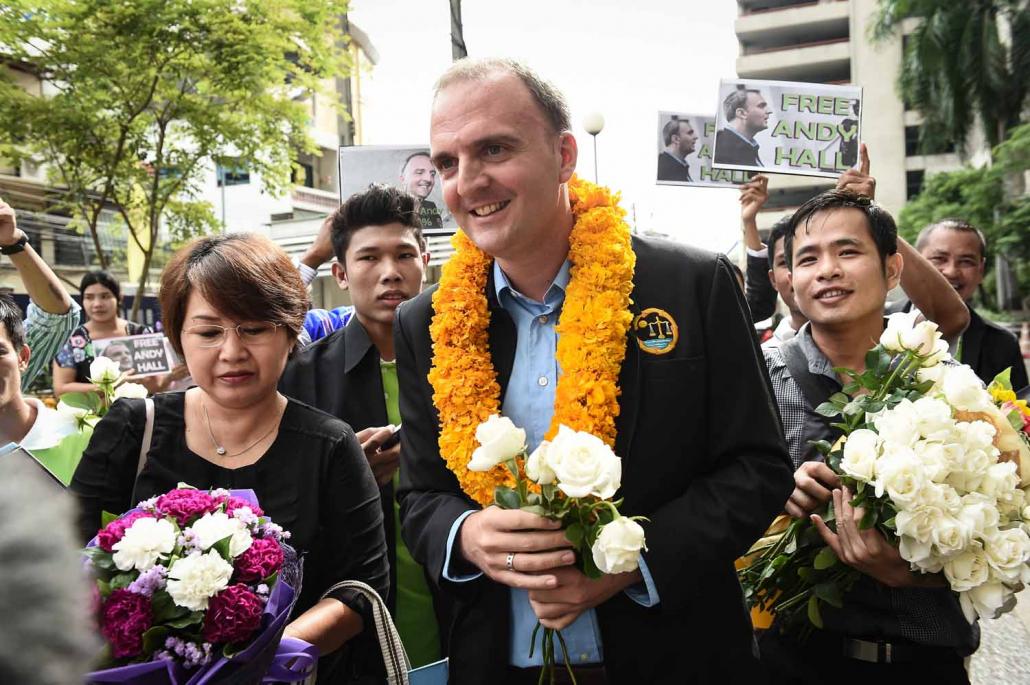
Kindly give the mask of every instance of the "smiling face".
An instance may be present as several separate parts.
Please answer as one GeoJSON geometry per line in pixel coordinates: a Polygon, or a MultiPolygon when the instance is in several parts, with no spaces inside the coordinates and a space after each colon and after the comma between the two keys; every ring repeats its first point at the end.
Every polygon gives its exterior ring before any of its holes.
{"type": "Polygon", "coordinates": [[[192,326],[210,324],[231,327],[262,322],[236,321],[224,315],[210,304],[196,289],[190,293],[185,309],[181,344],[186,363],[194,382],[215,402],[224,407],[239,408],[251,407],[274,394],[294,341],[290,339],[285,326],[279,326],[269,340],[256,344],[244,344],[235,331],[228,331],[222,344],[215,347],[205,347],[206,338],[190,332],[192,326]]]}
{"type": "Polygon", "coordinates": [[[565,242],[572,222],[565,185],[575,170],[577,147],[572,133],[556,131],[519,77],[502,71],[481,80],[453,82],[439,92],[434,102],[431,125],[431,144],[433,159],[442,179],[444,200],[462,229],[480,249],[502,260],[532,260],[540,250],[557,249],[565,242]]]}
{"type": "Polygon", "coordinates": [[[836,208],[814,212],[807,222],[798,226],[794,235],[791,280],[797,305],[813,324],[828,327],[852,324],[873,317],[881,318],[887,292],[897,285],[901,270],[901,257],[896,254],[889,256],[884,266],[872,236],[866,215],[856,208],[836,208]]]}
{"type": "Polygon", "coordinates": [[[369,226],[352,232],[345,256],[345,265],[334,264],[333,272],[341,287],[348,289],[358,318],[367,327],[370,322],[392,325],[398,305],[416,296],[421,290],[428,254],[422,253],[412,229],[399,223],[392,223],[384,226],[369,226]]]}
{"type": "Polygon", "coordinates": [[[407,162],[401,174],[401,182],[402,188],[419,199],[424,199],[430,195],[435,187],[437,172],[431,163],[429,155],[415,155],[407,162]]]}
{"type": "Polygon", "coordinates": [[[926,258],[941,272],[966,303],[971,301],[984,276],[985,261],[982,256],[979,237],[972,231],[952,230],[943,227],[932,230],[920,252],[926,258]]]}

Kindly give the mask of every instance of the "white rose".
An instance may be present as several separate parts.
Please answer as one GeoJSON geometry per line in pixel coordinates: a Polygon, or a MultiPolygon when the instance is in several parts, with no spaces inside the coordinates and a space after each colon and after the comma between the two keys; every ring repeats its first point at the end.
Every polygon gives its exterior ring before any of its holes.
{"type": "Polygon", "coordinates": [[[996,574],[1001,580],[1011,583],[1026,582],[1028,573],[1030,569],[1027,564],[1030,559],[1030,538],[1021,527],[1016,527],[1005,530],[995,530],[984,537],[984,548],[987,561],[996,574]]]}
{"type": "Polygon", "coordinates": [[[169,520],[144,517],[136,520],[125,532],[122,538],[113,545],[113,560],[118,569],[122,571],[136,570],[144,571],[153,567],[161,556],[170,554],[175,546],[177,535],[175,528],[169,520]]]}
{"type": "Polygon", "coordinates": [[[1003,612],[1006,606],[1010,604],[1010,600],[1014,601],[1013,592],[1000,582],[988,582],[960,593],[960,602],[966,618],[971,622],[978,616],[989,618],[995,618],[1003,612]]]}
{"type": "Polygon", "coordinates": [[[91,382],[98,385],[104,383],[112,383],[118,379],[121,375],[119,364],[115,361],[107,357],[99,356],[94,359],[90,366],[90,372],[89,377],[91,382]]]}
{"type": "Polygon", "coordinates": [[[913,450],[919,459],[929,480],[939,484],[945,480],[950,471],[950,460],[945,451],[944,446],[939,443],[929,442],[920,440],[913,446],[913,450]]]}
{"type": "Polygon", "coordinates": [[[593,561],[601,571],[607,574],[625,573],[636,570],[639,565],[639,557],[641,550],[646,550],[644,530],[637,522],[627,517],[620,517],[602,527],[591,549],[593,561]]]}
{"type": "Polygon", "coordinates": [[[879,436],[873,431],[866,429],[860,429],[852,432],[847,438],[844,444],[843,455],[840,465],[843,471],[857,480],[868,483],[874,479],[876,462],[878,455],[879,436]]]}
{"type": "Polygon", "coordinates": [[[955,428],[955,422],[952,417],[952,409],[947,403],[939,399],[927,396],[916,400],[912,405],[913,412],[916,420],[916,426],[923,438],[931,441],[935,440],[939,441],[948,440],[955,428]]]}
{"type": "Polygon", "coordinates": [[[80,419],[90,414],[89,410],[82,408],[73,407],[66,404],[63,400],[58,402],[56,409],[59,412],[63,415],[72,417],[76,419],[80,419]]]}
{"type": "Polygon", "coordinates": [[[934,344],[933,351],[922,361],[921,368],[940,368],[941,362],[952,358],[950,352],[948,343],[938,336],[934,344]]]}
{"type": "Polygon", "coordinates": [[[877,497],[886,492],[894,503],[901,510],[917,504],[917,496],[921,488],[928,481],[917,456],[911,448],[886,445],[884,453],[877,462],[876,467],[877,478],[874,484],[877,497]]]}
{"type": "Polygon", "coordinates": [[[610,499],[621,485],[621,459],[615,455],[611,448],[599,438],[589,433],[577,431],[562,425],[548,449],[547,456],[548,464],[554,471],[558,486],[568,497],[584,497],[592,495],[604,499],[610,499]]]}
{"type": "Polygon", "coordinates": [[[978,586],[986,582],[989,576],[990,568],[981,544],[974,542],[965,550],[956,555],[944,564],[943,570],[952,590],[962,592],[978,586]]]}
{"type": "Polygon", "coordinates": [[[917,418],[911,400],[904,399],[891,409],[869,415],[883,443],[892,443],[897,445],[912,446],[919,437],[919,432],[916,427],[917,418]]]}
{"type": "Polygon", "coordinates": [[[935,524],[930,538],[938,552],[943,556],[949,556],[963,550],[969,545],[971,538],[971,527],[960,519],[953,516],[945,515],[935,524]]]}
{"type": "Polygon", "coordinates": [[[916,371],[917,380],[921,382],[931,381],[933,385],[928,392],[933,393],[939,392],[945,374],[948,367],[941,365],[936,365],[932,366],[924,366],[916,371]]]}
{"type": "Polygon", "coordinates": [[[974,537],[983,537],[986,532],[997,527],[999,523],[999,514],[993,498],[980,493],[968,493],[961,498],[962,507],[958,515],[970,528],[974,537]]]}
{"type": "MultiPolygon", "coordinates": [[[[963,450],[960,446],[952,456],[952,470],[945,479],[947,483],[963,493],[976,491],[980,486],[993,462],[993,456],[981,449],[963,450]]],[[[948,452],[948,445],[944,451],[948,452]]]]}
{"type": "Polygon", "coordinates": [[[144,399],[149,395],[148,391],[142,384],[126,382],[119,385],[115,390],[114,395],[115,399],[124,398],[135,398],[144,399]]]}
{"type": "Polygon", "coordinates": [[[528,478],[533,481],[541,485],[548,485],[554,483],[556,476],[548,461],[549,455],[550,441],[543,441],[529,456],[525,465],[525,471],[528,478]]]}
{"type": "Polygon", "coordinates": [[[958,410],[973,411],[980,411],[991,404],[991,398],[985,389],[983,383],[967,365],[959,365],[946,368],[941,388],[949,404],[958,410]]]}
{"type": "Polygon", "coordinates": [[[890,352],[902,352],[909,348],[905,346],[905,336],[913,331],[915,320],[920,314],[916,311],[894,313],[887,317],[887,324],[879,340],[880,344],[890,352]]]}
{"type": "Polygon", "coordinates": [[[1001,500],[1009,499],[1018,488],[1019,478],[1017,471],[1017,465],[1013,462],[999,462],[988,467],[977,490],[983,494],[1001,500]]]}
{"type": "Polygon", "coordinates": [[[201,550],[206,550],[219,541],[226,538],[230,538],[229,553],[234,558],[244,553],[252,545],[252,538],[245,524],[241,519],[230,517],[223,512],[205,514],[188,528],[193,532],[197,544],[201,550]]]}
{"type": "Polygon", "coordinates": [[[901,341],[904,348],[925,357],[932,356],[937,348],[937,343],[940,339],[937,323],[927,320],[922,320],[911,328],[900,333],[901,341]]]}
{"type": "Polygon", "coordinates": [[[475,449],[467,468],[472,471],[488,471],[496,466],[516,457],[524,451],[526,438],[525,430],[516,427],[509,418],[498,415],[493,415],[477,427],[475,434],[476,439],[480,446],[475,449]]]}
{"type": "Polygon", "coordinates": [[[994,425],[987,421],[977,420],[972,422],[967,421],[957,422],[956,427],[958,439],[966,450],[982,450],[993,454],[994,440],[997,431],[994,425]]]}
{"type": "Polygon", "coordinates": [[[213,549],[204,554],[196,552],[176,561],[169,569],[166,590],[176,604],[192,611],[206,610],[210,598],[227,587],[234,568],[228,563],[213,549]]]}

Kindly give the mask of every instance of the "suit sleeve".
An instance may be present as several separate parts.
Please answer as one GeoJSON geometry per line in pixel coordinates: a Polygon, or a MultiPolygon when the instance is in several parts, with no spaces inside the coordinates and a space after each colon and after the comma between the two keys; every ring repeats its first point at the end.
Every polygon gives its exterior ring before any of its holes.
{"type": "Polygon", "coordinates": [[[768,277],[769,263],[766,255],[758,256],[749,253],[747,257],[747,268],[745,280],[746,286],[746,300],[750,310],[750,319],[755,322],[764,320],[771,317],[775,309],[777,293],[768,277]]]}
{"type": "Polygon", "coordinates": [[[403,426],[401,433],[401,466],[397,496],[399,504],[403,538],[416,561],[423,565],[435,583],[453,592],[474,592],[482,581],[476,580],[456,584],[446,580],[443,573],[449,535],[455,521],[468,511],[480,509],[479,505],[463,494],[457,480],[440,455],[438,444],[439,424],[437,412],[432,402],[432,391],[427,378],[428,371],[429,345],[416,349],[412,341],[428,335],[428,331],[412,331],[419,317],[411,317],[407,307],[402,306],[398,311],[394,329],[395,345],[403,426]]]}
{"type": "Polygon", "coordinates": [[[708,449],[706,468],[693,479],[682,494],[657,509],[645,527],[649,551],[644,554],[663,606],[670,611],[682,610],[707,586],[706,579],[732,573],[732,563],[758,538],[781,510],[793,487],[793,472],[765,363],[752,331],[747,308],[729,264],[721,256],[716,264],[703,318],[708,377],[707,392],[708,449]]]}

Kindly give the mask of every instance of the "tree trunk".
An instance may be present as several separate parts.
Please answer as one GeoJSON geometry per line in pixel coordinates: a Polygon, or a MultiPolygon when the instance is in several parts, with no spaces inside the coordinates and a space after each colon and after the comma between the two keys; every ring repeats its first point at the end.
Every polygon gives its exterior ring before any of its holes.
{"type": "Polygon", "coordinates": [[[451,28],[452,60],[455,61],[467,57],[467,49],[463,35],[463,27],[461,15],[461,0],[449,0],[450,6],[451,28]]]}

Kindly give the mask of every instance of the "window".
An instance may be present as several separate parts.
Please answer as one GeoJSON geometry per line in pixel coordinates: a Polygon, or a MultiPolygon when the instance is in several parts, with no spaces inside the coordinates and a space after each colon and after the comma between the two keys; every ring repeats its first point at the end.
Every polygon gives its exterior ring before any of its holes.
{"type": "Polygon", "coordinates": [[[924,181],[925,172],[922,170],[906,171],[906,198],[911,199],[921,192],[924,181]]]}

